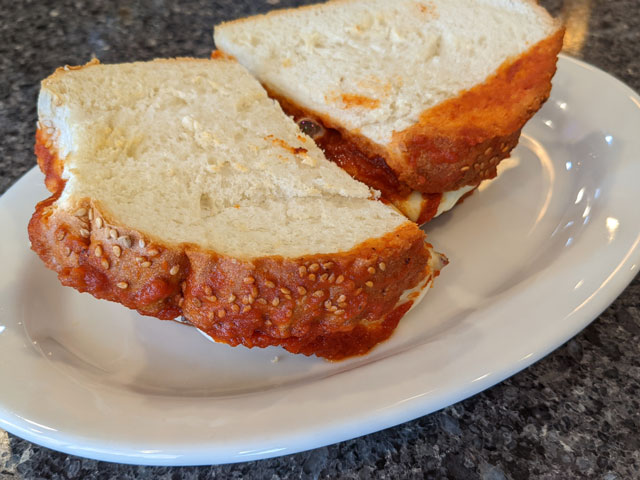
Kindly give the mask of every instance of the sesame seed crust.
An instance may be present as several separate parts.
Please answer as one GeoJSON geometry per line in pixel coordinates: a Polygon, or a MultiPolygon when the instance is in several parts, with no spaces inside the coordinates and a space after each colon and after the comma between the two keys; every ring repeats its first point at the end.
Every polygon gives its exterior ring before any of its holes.
{"type": "Polygon", "coordinates": [[[505,62],[496,72],[483,83],[423,113],[418,123],[406,130],[395,134],[392,143],[394,151],[402,152],[402,158],[391,156],[388,160],[391,167],[398,172],[399,179],[418,191],[429,193],[456,190],[466,185],[477,185],[482,180],[495,177],[497,163],[508,156],[511,150],[517,145],[522,127],[548,98],[551,88],[551,80],[556,70],[557,55],[562,45],[564,32],[561,28],[556,33],[534,45],[520,56],[505,62]],[[465,166],[474,167],[462,171],[465,166]]]}
{"type": "Polygon", "coordinates": [[[428,261],[433,253],[423,236],[413,225],[407,224],[380,239],[370,240],[348,252],[293,259],[277,257],[269,257],[240,260],[196,250],[187,252],[192,273],[187,279],[183,312],[192,324],[217,341],[250,347],[281,346],[294,353],[319,356],[335,360],[365,353],[390,335],[405,309],[400,315],[397,304],[402,292],[437,276],[438,272],[429,270],[428,261]],[[221,298],[232,300],[241,299],[242,307],[228,300],[221,305],[195,304],[191,299],[204,295],[208,291],[213,291],[221,298]],[[329,283],[329,277],[309,279],[309,267],[315,264],[320,265],[327,264],[335,280],[329,283]],[[372,265],[384,264],[384,270],[376,267],[374,275],[370,273],[372,265]],[[223,306],[224,321],[216,314],[223,306]],[[254,282],[249,283],[244,280],[250,275],[254,282]],[[249,304],[248,299],[252,300],[250,309],[241,308],[249,304]],[[211,312],[216,312],[215,322],[211,320],[211,312]],[[353,336],[353,341],[349,342],[349,331],[353,336]],[[260,297],[253,302],[256,293],[260,297]]]}
{"type": "MultiPolygon", "coordinates": [[[[83,200],[68,211],[55,205],[61,189],[51,197],[38,204],[28,227],[33,249],[50,269],[56,271],[62,284],[102,299],[118,302],[143,314],[163,319],[174,319],[182,315],[192,324],[219,342],[250,347],[280,346],[294,353],[318,356],[335,360],[365,353],[390,336],[410,301],[397,305],[403,292],[425,283],[440,272],[430,270],[428,263],[434,252],[417,226],[408,222],[380,238],[369,240],[348,251],[295,258],[267,257],[247,259],[233,258],[189,244],[169,245],[155,240],[146,232],[139,232],[115,221],[92,200],[83,200]],[[91,218],[74,215],[82,209],[95,212],[91,218]]],[[[47,162],[56,162],[55,152],[46,150],[48,156],[38,160],[49,169],[47,162]]],[[[65,184],[52,176],[51,185],[65,184]]]]}

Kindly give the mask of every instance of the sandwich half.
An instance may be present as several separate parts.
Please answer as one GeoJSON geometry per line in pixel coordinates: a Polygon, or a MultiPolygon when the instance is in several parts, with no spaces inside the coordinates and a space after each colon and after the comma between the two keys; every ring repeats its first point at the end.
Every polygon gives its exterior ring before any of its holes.
{"type": "Polygon", "coordinates": [[[105,66],[96,61],[81,67],[63,67],[42,82],[38,105],[39,118],[35,152],[52,196],[38,204],[28,227],[32,248],[58,276],[61,283],[163,320],[181,316],[216,341],[250,347],[282,346],[291,352],[336,359],[362,354],[391,335],[399,320],[421,297],[447,260],[426,243],[424,232],[393,209],[375,199],[376,193],[329,161],[247,71],[234,60],[220,56],[212,60],[176,59],[105,66]]]}
{"type": "Polygon", "coordinates": [[[563,37],[563,27],[533,0],[337,0],[308,7],[276,11],[215,26],[214,39],[218,49],[239,59],[322,148],[327,156],[356,178],[382,192],[382,197],[395,205],[412,220],[422,223],[449,209],[486,179],[496,177],[496,167],[516,146],[523,126],[548,98],[563,37]]]}

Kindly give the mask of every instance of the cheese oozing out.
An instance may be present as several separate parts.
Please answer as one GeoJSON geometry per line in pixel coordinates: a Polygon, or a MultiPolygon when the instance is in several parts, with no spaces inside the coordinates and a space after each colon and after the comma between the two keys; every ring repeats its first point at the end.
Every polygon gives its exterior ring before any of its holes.
{"type": "MultiPolygon", "coordinates": [[[[411,194],[403,199],[398,200],[394,200],[394,205],[406,216],[412,221],[417,222],[421,215],[423,209],[427,200],[423,193],[413,190],[411,194]]],[[[463,196],[477,187],[477,185],[469,185],[454,191],[443,192],[436,212],[433,217],[434,218],[452,209],[460,200],[463,196]]]]}

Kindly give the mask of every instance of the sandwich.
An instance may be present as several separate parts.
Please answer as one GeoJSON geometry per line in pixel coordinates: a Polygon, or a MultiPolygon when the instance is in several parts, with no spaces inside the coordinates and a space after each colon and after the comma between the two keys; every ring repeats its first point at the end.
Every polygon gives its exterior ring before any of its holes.
{"type": "Polygon", "coordinates": [[[496,176],[498,165],[518,143],[521,129],[548,98],[564,33],[562,26],[533,0],[337,0],[307,7],[281,10],[217,25],[214,32],[215,47],[241,62],[323,150],[328,157],[357,179],[380,191],[384,199],[420,225],[449,209],[474,191],[482,181],[496,176]]]}
{"type": "Polygon", "coordinates": [[[237,61],[219,54],[216,59],[172,59],[105,66],[96,61],[80,67],[62,67],[42,82],[38,103],[38,123],[35,152],[51,196],[37,205],[28,227],[32,248],[65,285],[136,310],[141,314],[169,320],[181,317],[218,342],[249,347],[281,346],[291,352],[335,360],[364,353],[390,336],[402,316],[420,300],[447,260],[428,244],[422,231],[393,208],[377,200],[378,193],[327,160],[320,149],[268,95],[262,86],[237,61]]]}

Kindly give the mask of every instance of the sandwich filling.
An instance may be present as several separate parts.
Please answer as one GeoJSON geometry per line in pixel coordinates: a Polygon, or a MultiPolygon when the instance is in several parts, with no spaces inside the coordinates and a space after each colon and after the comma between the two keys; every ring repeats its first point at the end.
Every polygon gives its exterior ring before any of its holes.
{"type": "Polygon", "coordinates": [[[427,193],[416,191],[400,180],[396,174],[389,166],[383,157],[376,155],[367,155],[354,143],[345,138],[338,130],[325,127],[322,122],[303,113],[288,102],[281,100],[283,108],[286,112],[292,115],[302,130],[313,139],[324,152],[327,158],[334,162],[354,178],[381,192],[381,200],[393,205],[409,219],[419,224],[423,224],[440,215],[450,210],[459,202],[469,195],[477,188],[478,184],[465,186],[456,190],[439,193],[427,193]]]}

